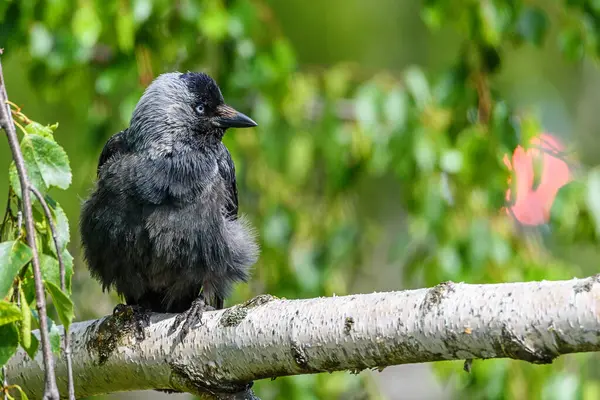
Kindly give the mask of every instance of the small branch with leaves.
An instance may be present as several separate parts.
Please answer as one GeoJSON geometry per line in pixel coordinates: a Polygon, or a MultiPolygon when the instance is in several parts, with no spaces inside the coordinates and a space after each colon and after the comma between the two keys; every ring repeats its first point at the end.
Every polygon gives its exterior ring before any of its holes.
{"type": "MultiPolygon", "coordinates": [[[[24,397],[23,387],[11,381],[11,370],[4,366],[20,346],[32,359],[37,355],[40,340],[45,375],[43,399],[60,399],[56,382],[53,353],[60,352],[60,339],[56,326],[47,314],[46,291],[50,294],[60,320],[67,331],[73,318],[73,304],[69,296],[72,271],[72,258],[66,248],[69,241],[68,222],[63,210],[47,193],[51,186],[66,189],[71,183],[71,173],[67,155],[54,139],[53,133],[57,126],[44,126],[28,118],[18,106],[8,100],[2,69],[0,63],[0,127],[6,132],[13,159],[9,172],[10,185],[5,215],[0,226],[0,362],[3,377],[1,390],[7,400],[17,393],[24,397]],[[33,324],[39,326],[39,337],[31,334],[33,324]],[[20,143],[15,127],[24,135],[20,143]],[[25,231],[22,231],[21,214],[25,223],[25,231]],[[35,311],[30,305],[35,301],[35,311]]],[[[71,370],[71,359],[69,335],[64,335],[64,354],[67,366],[71,370]]],[[[68,391],[70,399],[76,399],[72,375],[68,372],[68,391]]]]}

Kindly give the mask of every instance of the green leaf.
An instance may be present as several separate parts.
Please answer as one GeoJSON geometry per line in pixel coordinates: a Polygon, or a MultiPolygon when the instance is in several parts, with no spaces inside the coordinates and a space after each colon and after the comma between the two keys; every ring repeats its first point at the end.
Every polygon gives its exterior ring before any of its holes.
{"type": "Polygon", "coordinates": [[[23,347],[26,352],[31,359],[34,359],[38,351],[39,347],[39,342],[38,338],[34,335],[32,333],[31,338],[31,344],[28,348],[23,347]]]}
{"type": "MultiPolygon", "coordinates": [[[[52,140],[47,137],[32,133],[25,136],[21,142],[21,148],[27,172],[32,184],[43,194],[53,185],[62,189],[67,189],[71,182],[72,176],[67,155],[62,147],[52,140]]],[[[15,167],[11,166],[9,173],[10,182],[18,196],[21,197],[21,189],[15,167]]]]}
{"type": "Polygon", "coordinates": [[[72,301],[60,288],[60,287],[49,281],[44,281],[46,288],[51,296],[61,322],[67,330],[74,317],[74,306],[72,301]]]}
{"type": "Polygon", "coordinates": [[[36,135],[41,136],[47,139],[54,140],[53,132],[55,131],[59,124],[49,125],[45,126],[39,123],[33,121],[26,125],[25,128],[26,133],[30,135],[32,134],[36,135]]]}
{"type": "Polygon", "coordinates": [[[47,187],[55,186],[65,190],[70,186],[72,177],[67,155],[63,149],[55,142],[38,135],[29,135],[24,138],[23,146],[31,146],[31,151],[36,164],[47,187]]]}
{"type": "Polygon", "coordinates": [[[21,282],[21,287],[23,290],[30,305],[35,299],[35,283],[32,270],[31,264],[29,264],[25,277],[21,282]]]}
{"type": "Polygon", "coordinates": [[[6,324],[0,326],[0,366],[5,365],[9,360],[16,352],[18,345],[18,332],[15,324],[6,324]]]}
{"type": "Polygon", "coordinates": [[[31,310],[28,303],[24,292],[20,286],[19,288],[20,306],[22,318],[20,322],[20,343],[24,349],[30,349],[32,345],[32,341],[31,328],[32,317],[31,310]]]}
{"type": "MultiPolygon", "coordinates": [[[[40,267],[42,274],[44,280],[52,283],[59,288],[61,288],[59,263],[56,257],[42,253],[39,254],[40,260],[40,267]]],[[[70,293],[71,282],[71,278],[73,274],[73,258],[67,250],[62,253],[65,270],[65,281],[67,292],[70,293]]]]}
{"type": "Polygon", "coordinates": [[[32,252],[30,248],[20,240],[12,241],[0,243],[0,299],[6,296],[12,286],[14,279],[22,268],[32,259],[32,252]]]}
{"type": "Polygon", "coordinates": [[[2,300],[0,300],[0,325],[5,325],[17,321],[21,320],[22,316],[20,311],[16,304],[2,300]]]}
{"type": "Polygon", "coordinates": [[[57,326],[49,317],[48,322],[50,342],[51,349],[54,354],[60,355],[61,351],[61,336],[57,326]]]}
{"type": "MultiPolygon", "coordinates": [[[[25,161],[25,167],[31,184],[43,193],[47,190],[44,183],[43,179],[38,169],[29,169],[28,161],[32,161],[26,158],[25,152],[23,152],[23,156],[25,161]]],[[[14,160],[9,167],[9,182],[14,191],[20,200],[22,197],[21,186],[16,167],[14,160]]],[[[32,196],[32,202],[37,201],[35,197],[36,196],[32,196]]],[[[27,156],[31,155],[27,152],[27,156]]]]}

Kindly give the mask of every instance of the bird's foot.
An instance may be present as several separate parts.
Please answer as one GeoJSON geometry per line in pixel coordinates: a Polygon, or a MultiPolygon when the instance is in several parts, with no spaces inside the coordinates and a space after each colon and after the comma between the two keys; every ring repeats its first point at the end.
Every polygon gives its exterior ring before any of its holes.
{"type": "Polygon", "coordinates": [[[190,329],[202,322],[202,316],[205,311],[213,311],[215,308],[207,304],[202,296],[201,296],[193,301],[189,309],[177,315],[174,322],[169,330],[169,334],[173,334],[183,322],[180,332],[180,339],[183,340],[188,334],[190,329]]]}
{"type": "Polygon", "coordinates": [[[144,340],[145,337],[144,330],[149,325],[150,319],[149,311],[137,305],[131,305],[119,304],[113,309],[113,313],[112,315],[119,324],[130,329],[134,332],[136,339],[140,340],[144,340]]]}

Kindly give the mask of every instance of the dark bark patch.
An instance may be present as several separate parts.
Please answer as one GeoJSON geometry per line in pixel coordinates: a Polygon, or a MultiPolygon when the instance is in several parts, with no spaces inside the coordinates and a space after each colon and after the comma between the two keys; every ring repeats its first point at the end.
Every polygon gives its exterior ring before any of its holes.
{"type": "Polygon", "coordinates": [[[348,335],[350,334],[354,324],[354,321],[353,317],[350,316],[345,318],[344,327],[344,332],[347,336],[348,335]]]}
{"type": "Polygon", "coordinates": [[[423,301],[421,305],[421,311],[424,316],[430,312],[443,301],[443,299],[447,298],[449,294],[455,291],[454,283],[450,281],[446,281],[448,282],[443,282],[428,290],[423,301]]]}
{"type": "Polygon", "coordinates": [[[599,274],[592,276],[583,280],[575,285],[574,288],[574,292],[577,294],[584,292],[586,293],[590,292],[595,282],[600,282],[600,274],[599,274]]]}
{"type": "Polygon", "coordinates": [[[298,343],[294,342],[293,342],[291,347],[291,351],[294,358],[295,363],[303,370],[307,370],[309,369],[308,362],[308,357],[304,350],[298,343]]]}
{"type": "MultiPolygon", "coordinates": [[[[86,346],[89,352],[96,355],[99,365],[104,364],[119,345],[130,342],[132,337],[135,343],[140,342],[145,339],[144,329],[150,325],[150,316],[148,312],[143,311],[137,307],[118,305],[112,315],[100,320],[99,324],[92,337],[88,341],[86,346]]],[[[89,328],[94,328],[94,324],[89,328]]]]}
{"type": "Polygon", "coordinates": [[[240,324],[246,317],[251,309],[258,307],[276,299],[276,297],[269,295],[259,295],[239,305],[230,308],[226,310],[223,314],[220,319],[220,325],[224,327],[234,327],[240,324]]]}

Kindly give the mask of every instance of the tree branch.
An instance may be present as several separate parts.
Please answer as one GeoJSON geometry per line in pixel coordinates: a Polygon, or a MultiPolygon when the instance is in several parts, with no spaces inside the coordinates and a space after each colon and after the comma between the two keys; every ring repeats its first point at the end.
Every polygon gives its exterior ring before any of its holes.
{"type": "MultiPolygon", "coordinates": [[[[73,324],[71,331],[74,373],[77,398],[111,392],[159,388],[200,394],[213,387],[214,391],[239,390],[243,383],[263,378],[341,370],[359,370],[408,363],[485,358],[511,358],[536,363],[549,363],[559,355],[600,350],[600,275],[584,279],[484,285],[444,283],[429,289],[300,300],[282,300],[261,296],[229,309],[204,313],[202,324],[192,329],[181,343],[177,334],[166,335],[173,321],[173,315],[152,314],[144,329],[145,340],[136,339],[135,322],[113,316],[73,324]]],[[[44,376],[39,356],[33,361],[21,350],[7,363],[11,379],[35,399],[43,392],[44,376]]],[[[58,384],[62,389],[66,386],[66,365],[63,359],[57,361],[58,384]]]]}
{"type": "Polygon", "coordinates": [[[4,129],[7,135],[9,145],[19,178],[21,187],[22,197],[22,209],[24,217],[28,244],[33,253],[32,262],[35,285],[36,301],[37,310],[39,315],[41,334],[42,351],[45,370],[45,388],[43,396],[44,399],[59,399],[59,393],[57,388],[54,368],[49,339],[45,295],[45,291],[43,285],[35,234],[34,220],[32,213],[32,206],[29,189],[31,187],[12,118],[3,76],[1,62],[0,64],[0,127],[4,129]]]}

